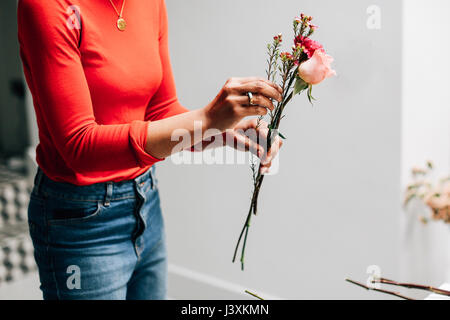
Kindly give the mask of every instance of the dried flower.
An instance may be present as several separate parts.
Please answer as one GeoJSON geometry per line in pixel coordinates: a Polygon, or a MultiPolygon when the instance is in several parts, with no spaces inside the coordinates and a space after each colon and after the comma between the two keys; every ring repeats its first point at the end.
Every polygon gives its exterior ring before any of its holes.
{"type": "MultiPolygon", "coordinates": [[[[413,179],[413,182],[407,186],[405,194],[405,206],[408,205],[409,201],[414,198],[419,199],[431,209],[433,220],[441,220],[447,223],[450,223],[450,177],[443,178],[439,181],[434,183],[428,179],[427,179],[434,167],[433,163],[431,161],[427,161],[425,168],[414,166],[411,171],[413,179]]],[[[422,216],[420,220],[429,220],[422,216]]]]}

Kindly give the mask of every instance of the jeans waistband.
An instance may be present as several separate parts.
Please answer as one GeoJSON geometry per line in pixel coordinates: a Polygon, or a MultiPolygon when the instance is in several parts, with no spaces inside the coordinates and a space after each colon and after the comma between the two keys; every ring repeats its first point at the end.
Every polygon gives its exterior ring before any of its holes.
{"type": "Polygon", "coordinates": [[[44,173],[39,166],[34,179],[34,192],[37,194],[44,194],[56,196],[68,199],[77,200],[104,201],[105,205],[109,205],[110,201],[116,199],[122,199],[127,197],[134,198],[136,188],[155,187],[155,178],[154,176],[155,166],[153,166],[136,178],[117,182],[110,181],[101,183],[95,183],[90,185],[80,186],[69,183],[55,181],[51,179],[44,173]]]}

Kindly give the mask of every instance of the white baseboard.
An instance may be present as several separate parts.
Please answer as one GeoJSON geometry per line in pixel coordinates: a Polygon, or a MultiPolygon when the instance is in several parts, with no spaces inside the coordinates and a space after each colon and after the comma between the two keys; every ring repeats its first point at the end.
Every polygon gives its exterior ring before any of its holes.
{"type": "Polygon", "coordinates": [[[257,299],[244,292],[248,290],[258,295],[266,300],[281,300],[281,298],[251,288],[247,288],[237,284],[202,273],[191,270],[187,268],[171,264],[169,266],[169,295],[171,299],[190,300],[204,299],[208,300],[212,299],[223,300],[252,300],[257,299]]]}

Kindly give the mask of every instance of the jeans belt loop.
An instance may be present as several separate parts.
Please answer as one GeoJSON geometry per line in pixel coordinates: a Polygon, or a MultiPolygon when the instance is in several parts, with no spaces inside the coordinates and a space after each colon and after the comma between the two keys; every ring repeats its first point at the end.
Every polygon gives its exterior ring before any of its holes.
{"type": "Polygon", "coordinates": [[[109,181],[107,182],[106,183],[106,195],[104,201],[104,206],[106,207],[110,206],[111,198],[112,200],[113,186],[113,182],[109,181]]]}
{"type": "Polygon", "coordinates": [[[152,190],[154,190],[156,186],[155,179],[154,170],[154,166],[152,166],[149,171],[150,176],[151,180],[151,186],[152,190]]]}

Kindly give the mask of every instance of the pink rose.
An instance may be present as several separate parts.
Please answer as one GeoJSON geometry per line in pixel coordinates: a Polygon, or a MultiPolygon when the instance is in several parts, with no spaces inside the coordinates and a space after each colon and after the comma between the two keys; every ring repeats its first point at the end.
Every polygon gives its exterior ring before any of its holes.
{"type": "Polygon", "coordinates": [[[315,85],[321,82],[325,79],[336,75],[335,70],[331,69],[331,63],[335,60],[331,56],[326,54],[323,50],[315,50],[314,55],[308,60],[300,64],[298,69],[298,73],[299,77],[303,79],[307,84],[315,85]]]}

